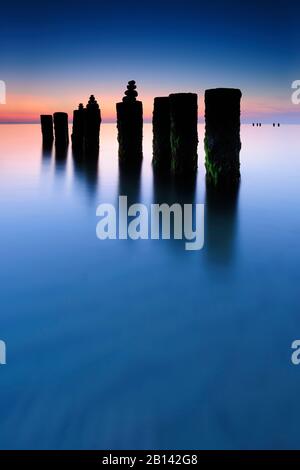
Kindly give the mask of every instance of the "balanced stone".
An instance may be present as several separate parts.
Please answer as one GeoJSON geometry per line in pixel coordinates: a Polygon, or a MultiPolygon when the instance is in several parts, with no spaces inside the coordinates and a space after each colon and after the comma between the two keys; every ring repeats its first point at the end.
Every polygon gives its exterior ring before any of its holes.
{"type": "Polygon", "coordinates": [[[171,163],[170,129],[170,102],[169,97],[154,97],[153,121],[152,119],[153,127],[153,164],[155,168],[166,169],[166,170],[170,169],[171,163]]]}
{"type": "Polygon", "coordinates": [[[171,157],[171,168],[174,173],[178,175],[195,172],[197,168],[197,152],[198,136],[197,129],[198,113],[197,94],[191,93],[179,93],[169,95],[170,105],[170,135],[171,157]]]}
{"type": "Polygon", "coordinates": [[[53,120],[52,115],[41,115],[40,117],[42,134],[43,140],[44,143],[49,144],[53,142],[53,137],[54,139],[53,132],[53,120]]]}
{"type": "Polygon", "coordinates": [[[220,88],[205,90],[205,161],[207,180],[215,185],[238,183],[240,177],[240,160],[239,156],[241,147],[240,132],[240,103],[242,94],[239,89],[220,88]]]}
{"type": "Polygon", "coordinates": [[[134,164],[142,159],[142,148],[143,126],[143,109],[142,102],[135,99],[138,95],[136,88],[135,81],[133,80],[128,82],[127,89],[123,98],[122,101],[116,104],[119,151],[119,158],[121,163],[125,163],[129,165],[134,164]]]}
{"type": "Polygon", "coordinates": [[[61,146],[67,146],[69,142],[68,125],[68,114],[63,112],[55,112],[53,118],[54,116],[54,125],[55,139],[56,145],[61,146]]]}
{"type": "Polygon", "coordinates": [[[78,109],[73,111],[73,118],[72,141],[73,147],[75,147],[82,150],[83,149],[85,134],[85,111],[84,107],[82,103],[80,103],[78,109]]]}
{"type": "Polygon", "coordinates": [[[93,150],[99,147],[99,138],[101,119],[101,114],[99,106],[94,96],[95,95],[91,95],[89,99],[88,103],[86,107],[85,118],[85,145],[87,150],[93,150]]]}

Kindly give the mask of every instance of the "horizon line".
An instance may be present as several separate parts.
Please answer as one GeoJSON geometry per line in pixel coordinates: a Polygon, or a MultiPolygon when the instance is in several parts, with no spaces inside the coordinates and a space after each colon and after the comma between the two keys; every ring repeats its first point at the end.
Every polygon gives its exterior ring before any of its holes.
{"type": "MultiPolygon", "coordinates": [[[[300,121],[298,122],[294,122],[290,121],[284,122],[276,120],[266,121],[257,120],[259,121],[247,120],[241,121],[241,125],[250,125],[254,124],[259,123],[266,125],[278,124],[283,125],[300,125],[300,121]]],[[[20,125],[28,125],[39,124],[40,126],[40,120],[26,121],[1,121],[0,119],[0,125],[8,125],[10,124],[15,125],[19,124],[20,125]]],[[[117,124],[117,120],[102,120],[101,124],[117,124]]],[[[148,124],[152,124],[152,119],[144,119],[143,122],[148,124]]],[[[200,119],[202,120],[198,120],[198,124],[205,124],[205,119],[200,119]]],[[[68,125],[72,125],[74,121],[68,121],[68,125]]]]}

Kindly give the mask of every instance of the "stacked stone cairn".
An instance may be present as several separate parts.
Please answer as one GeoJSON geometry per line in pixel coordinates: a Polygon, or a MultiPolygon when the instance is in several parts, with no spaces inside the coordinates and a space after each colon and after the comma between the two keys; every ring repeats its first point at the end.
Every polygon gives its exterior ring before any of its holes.
{"type": "Polygon", "coordinates": [[[137,100],[138,93],[136,90],[136,85],[134,80],[128,81],[127,89],[123,98],[122,101],[116,104],[119,151],[119,159],[120,163],[130,166],[139,163],[142,159],[143,155],[142,150],[143,126],[143,109],[142,102],[137,100]]]}

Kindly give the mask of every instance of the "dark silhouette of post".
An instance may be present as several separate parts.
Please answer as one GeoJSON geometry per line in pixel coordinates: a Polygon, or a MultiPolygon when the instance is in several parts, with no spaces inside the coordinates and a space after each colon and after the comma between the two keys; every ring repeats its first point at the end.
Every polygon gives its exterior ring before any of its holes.
{"type": "Polygon", "coordinates": [[[52,115],[41,115],[40,117],[42,134],[43,140],[43,144],[47,145],[51,145],[53,142],[54,137],[53,132],[53,120],[52,115]]]}
{"type": "Polygon", "coordinates": [[[91,151],[95,150],[99,148],[99,139],[101,119],[101,112],[98,104],[94,96],[95,95],[91,95],[87,104],[85,114],[85,146],[87,151],[91,151]]]}
{"type": "Polygon", "coordinates": [[[63,112],[55,112],[53,118],[54,116],[54,123],[55,141],[56,145],[62,147],[67,146],[69,142],[68,125],[68,114],[63,112]]]}
{"type": "Polygon", "coordinates": [[[191,93],[179,93],[169,95],[170,105],[170,135],[171,157],[171,168],[174,173],[178,175],[195,172],[197,168],[197,154],[198,134],[197,129],[198,113],[197,94],[191,93]]]}
{"type": "Polygon", "coordinates": [[[240,132],[240,103],[242,94],[239,89],[220,88],[205,90],[205,137],[204,141],[205,149],[205,161],[207,181],[215,186],[224,184],[229,186],[239,181],[240,177],[240,160],[239,156],[241,147],[240,132]]]}
{"type": "Polygon", "coordinates": [[[169,170],[171,166],[171,156],[170,133],[170,101],[169,97],[155,97],[154,100],[153,117],[152,121],[153,127],[153,164],[154,168],[158,169],[169,170]]]}
{"type": "Polygon", "coordinates": [[[122,101],[116,104],[117,116],[118,141],[119,143],[119,159],[121,163],[125,163],[129,165],[139,162],[142,158],[142,148],[143,126],[143,111],[142,102],[135,99],[138,95],[136,89],[135,80],[128,81],[127,89],[125,92],[125,96],[122,101]]]}
{"type": "Polygon", "coordinates": [[[101,112],[98,104],[93,94],[91,95],[85,109],[81,102],[78,109],[73,112],[73,121],[72,140],[73,148],[76,153],[84,152],[88,155],[97,155],[99,150],[99,141],[101,118],[101,112]]]}
{"type": "Polygon", "coordinates": [[[73,122],[72,137],[71,135],[73,147],[77,149],[82,151],[84,146],[85,136],[85,111],[84,107],[82,103],[80,103],[78,109],[73,111],[73,122]]]}

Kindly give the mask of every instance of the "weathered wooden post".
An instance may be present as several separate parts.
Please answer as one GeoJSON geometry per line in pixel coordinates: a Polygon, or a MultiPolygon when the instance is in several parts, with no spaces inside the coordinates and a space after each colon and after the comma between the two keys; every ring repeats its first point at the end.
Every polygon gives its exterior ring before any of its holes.
{"type": "Polygon", "coordinates": [[[101,112],[98,104],[94,96],[95,95],[91,95],[87,104],[85,114],[85,145],[87,151],[91,151],[95,150],[99,148],[99,138],[101,119],[101,112]]]}
{"type": "Polygon", "coordinates": [[[205,90],[205,138],[204,142],[205,148],[205,162],[207,178],[208,182],[212,182],[215,186],[225,184],[225,185],[239,182],[240,176],[240,160],[239,156],[241,147],[240,134],[240,103],[242,94],[239,89],[220,88],[205,90]]]}
{"type": "Polygon", "coordinates": [[[122,101],[116,104],[117,116],[118,141],[119,143],[119,159],[121,163],[125,163],[129,165],[139,162],[142,158],[143,117],[143,111],[142,102],[135,99],[138,95],[136,88],[135,81],[133,80],[128,82],[127,90],[125,92],[125,96],[122,101]]]}
{"type": "Polygon", "coordinates": [[[55,142],[57,146],[59,146],[64,147],[62,146],[67,146],[69,142],[68,125],[68,114],[63,112],[55,112],[53,118],[54,116],[54,122],[55,142]]]}
{"type": "Polygon", "coordinates": [[[72,137],[71,135],[73,147],[77,149],[78,150],[83,150],[85,135],[85,111],[84,107],[82,103],[80,103],[78,109],[73,111],[73,122],[72,137]]]}
{"type": "Polygon", "coordinates": [[[170,133],[170,101],[169,97],[155,97],[154,100],[153,117],[152,121],[153,127],[153,166],[158,169],[169,170],[171,166],[171,156],[170,133]]]}
{"type": "Polygon", "coordinates": [[[179,93],[169,95],[170,105],[170,135],[171,157],[171,168],[174,173],[179,175],[196,172],[197,167],[197,154],[198,134],[197,129],[198,113],[197,94],[191,93],[179,93]]]}
{"type": "Polygon", "coordinates": [[[44,145],[48,145],[52,144],[54,138],[53,131],[53,120],[52,115],[41,115],[40,118],[43,141],[44,145]]]}

